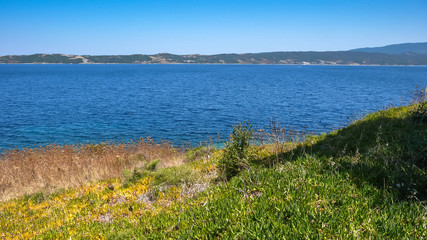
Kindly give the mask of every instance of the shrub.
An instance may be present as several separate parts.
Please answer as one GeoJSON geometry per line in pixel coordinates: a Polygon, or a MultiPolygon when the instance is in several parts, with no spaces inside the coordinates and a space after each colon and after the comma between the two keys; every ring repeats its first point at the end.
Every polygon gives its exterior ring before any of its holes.
{"type": "Polygon", "coordinates": [[[427,121],[427,101],[417,103],[414,109],[411,113],[412,113],[412,117],[415,122],[418,123],[426,123],[427,121]]]}
{"type": "Polygon", "coordinates": [[[146,177],[150,177],[154,179],[154,185],[162,185],[164,184],[169,185],[178,185],[182,183],[188,183],[193,181],[199,177],[199,174],[193,171],[192,167],[188,165],[184,165],[172,167],[164,168],[158,168],[158,164],[160,163],[160,159],[156,159],[152,161],[147,163],[143,167],[134,169],[133,172],[129,170],[125,170],[123,173],[125,180],[124,187],[126,188],[136,183],[141,179],[146,177]]]}
{"type": "Polygon", "coordinates": [[[150,171],[154,171],[156,170],[158,165],[160,161],[160,159],[156,158],[158,159],[155,159],[152,161],[146,164],[144,168],[146,169],[144,170],[150,171]]]}
{"type": "Polygon", "coordinates": [[[230,142],[225,143],[224,153],[219,162],[218,165],[220,176],[227,180],[231,179],[232,177],[236,175],[242,170],[249,166],[249,153],[250,139],[252,135],[253,131],[253,127],[248,122],[244,122],[237,125],[233,127],[233,132],[230,138],[230,142]]]}
{"type": "Polygon", "coordinates": [[[152,161],[147,163],[141,168],[134,168],[133,172],[127,169],[123,170],[123,174],[125,178],[125,186],[130,186],[130,184],[134,184],[135,183],[139,180],[147,176],[152,172],[156,171],[158,165],[160,161],[161,160],[157,158],[152,161]]]}
{"type": "Polygon", "coordinates": [[[173,185],[177,186],[182,183],[189,183],[194,181],[200,177],[199,174],[194,171],[193,170],[190,166],[186,165],[183,165],[179,166],[171,167],[167,168],[163,168],[156,172],[151,174],[153,176],[156,185],[163,185],[161,184],[169,185],[173,185]]]}
{"type": "Polygon", "coordinates": [[[215,149],[215,147],[213,146],[201,146],[189,150],[185,153],[187,162],[191,162],[203,157],[204,157],[212,153],[215,149]]]}
{"type": "Polygon", "coordinates": [[[418,86],[412,93],[412,101],[411,101],[415,106],[415,108],[411,111],[413,120],[418,123],[423,123],[427,122],[427,87],[419,89],[418,90],[418,86]]]}

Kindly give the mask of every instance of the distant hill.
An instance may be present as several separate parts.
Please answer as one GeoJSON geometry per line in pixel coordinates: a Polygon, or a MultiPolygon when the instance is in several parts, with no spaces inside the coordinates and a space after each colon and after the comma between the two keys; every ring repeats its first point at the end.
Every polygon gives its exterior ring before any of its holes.
{"type": "MultiPolygon", "coordinates": [[[[96,64],[100,63],[115,64],[289,64],[312,65],[427,65],[427,54],[420,54],[422,52],[422,44],[399,44],[402,53],[396,50],[397,54],[391,54],[372,52],[368,52],[372,49],[366,50],[335,51],[319,52],[268,52],[262,53],[228,54],[204,55],[195,54],[185,55],[176,55],[167,53],[163,53],[151,55],[136,54],[130,55],[103,55],[99,56],[85,55],[44,54],[0,56],[0,63],[34,63],[77,64],[96,64]],[[415,53],[408,50],[417,50],[415,53]],[[403,46],[412,46],[412,48],[408,47],[404,48],[403,46]]],[[[395,49],[394,45],[376,49],[395,49]]],[[[427,43],[423,44],[427,47],[427,43]]]]}
{"type": "Polygon", "coordinates": [[[389,45],[381,47],[372,47],[353,49],[349,51],[354,51],[371,53],[375,53],[396,54],[412,53],[419,54],[427,54],[427,42],[423,42],[425,43],[409,43],[397,44],[389,45]]]}

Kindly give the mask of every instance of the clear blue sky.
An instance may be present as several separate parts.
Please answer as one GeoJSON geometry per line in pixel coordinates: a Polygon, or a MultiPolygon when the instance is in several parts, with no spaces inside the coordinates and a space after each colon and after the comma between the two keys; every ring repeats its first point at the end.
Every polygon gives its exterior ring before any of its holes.
{"type": "Polygon", "coordinates": [[[152,54],[163,52],[178,54],[198,53],[203,54],[281,51],[309,51],[346,50],[354,48],[378,46],[407,42],[427,42],[427,0],[368,0],[358,1],[336,0],[296,0],[292,1],[244,0],[185,0],[180,1],[154,0],[147,1],[143,0],[32,0],[0,0],[0,55],[17,54],[50,53],[81,54],[131,54],[135,53],[152,54]]]}

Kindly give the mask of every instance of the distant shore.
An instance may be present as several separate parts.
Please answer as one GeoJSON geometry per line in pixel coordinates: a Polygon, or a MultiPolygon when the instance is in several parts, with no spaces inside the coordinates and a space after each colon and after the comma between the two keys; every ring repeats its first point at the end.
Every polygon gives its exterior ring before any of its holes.
{"type": "Polygon", "coordinates": [[[427,64],[423,65],[392,65],[370,64],[261,64],[239,63],[224,63],[226,64],[220,63],[39,63],[0,63],[0,65],[232,65],[236,66],[240,65],[249,66],[251,65],[256,66],[371,66],[400,67],[408,66],[409,67],[426,67],[427,64]]]}
{"type": "Polygon", "coordinates": [[[423,66],[427,65],[427,54],[408,53],[398,54],[374,53],[351,51],[337,51],[335,52],[276,52],[256,53],[234,54],[201,55],[197,54],[179,55],[166,53],[162,53],[151,55],[138,54],[128,55],[76,55],[54,54],[13,55],[0,56],[0,63],[13,64],[217,64],[219,65],[224,64],[267,65],[346,65],[380,66],[384,65],[395,66],[423,66]]]}

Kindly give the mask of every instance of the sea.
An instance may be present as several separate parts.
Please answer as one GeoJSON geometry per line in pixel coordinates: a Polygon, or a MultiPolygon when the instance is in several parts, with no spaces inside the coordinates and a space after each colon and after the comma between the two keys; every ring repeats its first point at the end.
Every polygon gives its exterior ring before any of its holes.
{"type": "Polygon", "coordinates": [[[268,129],[272,121],[282,126],[316,134],[329,132],[347,125],[361,116],[391,106],[409,105],[413,91],[427,86],[427,66],[323,66],[301,65],[215,65],[169,64],[165,65],[117,64],[88,64],[78,65],[56,64],[0,64],[0,150],[29,148],[49,144],[75,144],[98,143],[107,141],[124,142],[150,137],[157,142],[167,141],[176,146],[187,144],[195,146],[220,139],[227,139],[232,130],[232,126],[245,121],[251,123],[255,129],[268,129]]]}

